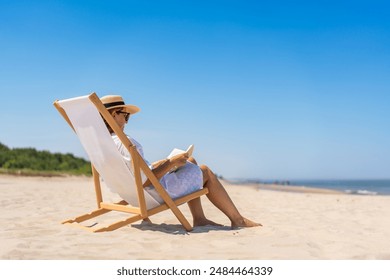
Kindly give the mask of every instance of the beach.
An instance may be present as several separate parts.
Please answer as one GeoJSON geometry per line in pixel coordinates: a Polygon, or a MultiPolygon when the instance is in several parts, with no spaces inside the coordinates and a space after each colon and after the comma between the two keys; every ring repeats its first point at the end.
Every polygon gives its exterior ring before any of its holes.
{"type": "MultiPolygon", "coordinates": [[[[121,260],[125,259],[144,260],[202,259],[223,260],[357,260],[390,260],[390,196],[369,196],[349,195],[332,191],[290,187],[286,192],[280,185],[276,191],[272,186],[265,186],[261,189],[252,186],[234,185],[227,182],[223,183],[241,213],[246,217],[263,224],[263,227],[230,229],[228,219],[203,196],[202,201],[207,217],[226,226],[222,227],[210,226],[194,228],[193,232],[185,232],[171,211],[166,211],[151,217],[152,223],[139,222],[111,232],[99,233],[92,233],[76,227],[61,224],[61,222],[96,209],[96,204],[92,177],[25,177],[0,175],[1,205],[0,260],[121,260]]],[[[120,198],[103,188],[103,198],[112,201],[120,198]]],[[[186,204],[179,207],[192,223],[190,212],[186,204]]]]}

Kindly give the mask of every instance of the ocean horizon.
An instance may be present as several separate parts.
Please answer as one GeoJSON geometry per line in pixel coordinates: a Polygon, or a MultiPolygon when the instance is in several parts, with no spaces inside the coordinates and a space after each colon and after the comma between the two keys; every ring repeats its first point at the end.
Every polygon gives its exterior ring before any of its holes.
{"type": "Polygon", "coordinates": [[[280,185],[299,186],[335,190],[350,194],[363,195],[390,195],[390,179],[366,179],[362,180],[356,179],[340,179],[334,180],[324,179],[312,180],[314,179],[290,180],[272,180],[250,179],[235,179],[231,182],[240,183],[276,184],[280,185]]]}

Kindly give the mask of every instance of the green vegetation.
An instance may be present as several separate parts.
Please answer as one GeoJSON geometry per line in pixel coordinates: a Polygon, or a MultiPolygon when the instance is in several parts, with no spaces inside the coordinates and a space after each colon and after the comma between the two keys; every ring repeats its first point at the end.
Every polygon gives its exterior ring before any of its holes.
{"type": "Polygon", "coordinates": [[[33,148],[17,148],[11,149],[0,142],[0,173],[28,175],[49,176],[57,176],[65,174],[80,175],[91,175],[91,167],[90,163],[84,159],[76,157],[69,153],[65,154],[57,153],[51,153],[48,151],[38,151],[33,148]]]}

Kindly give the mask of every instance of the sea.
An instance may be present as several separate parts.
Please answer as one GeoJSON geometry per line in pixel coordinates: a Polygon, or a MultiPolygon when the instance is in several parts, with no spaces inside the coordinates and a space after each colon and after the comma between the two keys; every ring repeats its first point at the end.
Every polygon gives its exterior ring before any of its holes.
{"type": "Polygon", "coordinates": [[[256,180],[238,180],[242,183],[265,183],[274,184],[274,183],[282,185],[301,186],[316,188],[328,189],[335,190],[343,192],[350,194],[361,195],[390,195],[390,179],[378,179],[376,180],[294,180],[278,181],[256,180]]]}

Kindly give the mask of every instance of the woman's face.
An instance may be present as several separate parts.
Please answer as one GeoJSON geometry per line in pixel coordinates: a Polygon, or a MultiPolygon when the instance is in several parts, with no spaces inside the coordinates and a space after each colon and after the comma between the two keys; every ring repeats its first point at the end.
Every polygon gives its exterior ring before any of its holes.
{"type": "Polygon", "coordinates": [[[124,130],[125,126],[127,123],[130,116],[130,114],[121,110],[120,108],[112,113],[113,115],[113,117],[116,122],[121,129],[124,130]]]}

